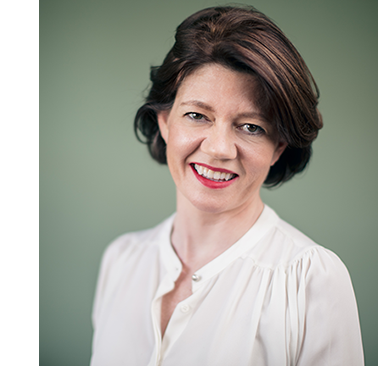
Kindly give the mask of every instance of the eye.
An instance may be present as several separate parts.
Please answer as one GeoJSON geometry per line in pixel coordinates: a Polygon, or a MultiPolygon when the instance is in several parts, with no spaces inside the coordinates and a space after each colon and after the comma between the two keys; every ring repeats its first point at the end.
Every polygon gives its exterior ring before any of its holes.
{"type": "Polygon", "coordinates": [[[240,126],[240,128],[244,131],[250,134],[254,134],[253,135],[265,133],[265,130],[259,126],[254,124],[245,124],[240,126]]]}
{"type": "Polygon", "coordinates": [[[184,114],[190,118],[190,119],[198,121],[202,120],[206,120],[206,117],[204,115],[194,112],[191,112],[184,114]]]}

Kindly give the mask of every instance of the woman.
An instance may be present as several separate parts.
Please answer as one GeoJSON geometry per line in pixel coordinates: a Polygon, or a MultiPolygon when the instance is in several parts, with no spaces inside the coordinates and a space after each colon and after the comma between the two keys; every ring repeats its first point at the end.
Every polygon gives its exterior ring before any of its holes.
{"type": "Polygon", "coordinates": [[[281,184],[303,170],[310,159],[311,145],[323,123],[317,108],[318,94],[316,85],[304,62],[292,44],[268,18],[253,8],[217,7],[203,10],[187,18],[177,29],[175,44],[160,67],[152,68],[150,93],[135,117],[135,129],[144,136],[152,157],[161,163],[167,163],[177,188],[177,212],[154,229],[123,235],[110,245],[103,257],[95,301],[93,319],[95,332],[91,365],[270,365],[363,365],[363,357],[357,309],[348,272],[335,254],[318,245],[279,218],[260,198],[260,187],[281,184]]]}

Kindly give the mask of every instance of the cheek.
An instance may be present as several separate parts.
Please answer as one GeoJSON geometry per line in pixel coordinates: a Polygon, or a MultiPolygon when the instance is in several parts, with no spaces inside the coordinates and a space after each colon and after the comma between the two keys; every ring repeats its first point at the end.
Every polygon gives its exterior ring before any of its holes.
{"type": "Polygon", "coordinates": [[[179,159],[184,159],[197,149],[201,142],[201,138],[197,134],[191,133],[185,129],[181,128],[171,128],[169,135],[169,139],[167,145],[167,154],[170,158],[174,160],[179,159]]]}
{"type": "Polygon", "coordinates": [[[252,148],[249,148],[248,151],[243,154],[244,156],[245,166],[249,173],[251,173],[256,176],[260,174],[267,174],[269,171],[271,166],[274,159],[274,146],[264,145],[257,145],[252,148]]]}

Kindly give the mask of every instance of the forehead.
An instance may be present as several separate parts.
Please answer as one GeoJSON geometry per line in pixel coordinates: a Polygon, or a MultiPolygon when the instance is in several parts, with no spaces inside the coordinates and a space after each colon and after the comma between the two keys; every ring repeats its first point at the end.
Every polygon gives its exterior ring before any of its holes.
{"type": "Polygon", "coordinates": [[[256,80],[254,76],[246,73],[238,72],[217,64],[207,64],[194,71],[185,78],[178,89],[175,100],[174,106],[185,105],[194,100],[208,105],[217,110],[226,110],[230,112],[243,109],[247,112],[258,110],[256,80]]]}

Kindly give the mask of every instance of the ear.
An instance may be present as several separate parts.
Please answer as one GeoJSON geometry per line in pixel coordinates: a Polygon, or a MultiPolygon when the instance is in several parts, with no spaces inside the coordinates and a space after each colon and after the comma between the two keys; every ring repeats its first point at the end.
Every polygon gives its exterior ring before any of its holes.
{"type": "Polygon", "coordinates": [[[162,137],[166,144],[167,144],[169,132],[168,123],[169,111],[165,110],[163,111],[161,111],[157,112],[157,116],[160,133],[162,137]]]}
{"type": "Polygon", "coordinates": [[[288,144],[287,142],[283,141],[279,141],[278,143],[275,151],[273,157],[271,164],[272,167],[278,160],[286,148],[288,144]]]}

